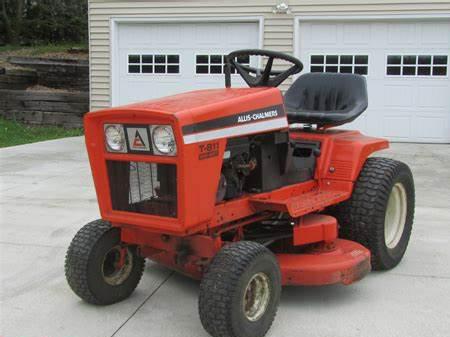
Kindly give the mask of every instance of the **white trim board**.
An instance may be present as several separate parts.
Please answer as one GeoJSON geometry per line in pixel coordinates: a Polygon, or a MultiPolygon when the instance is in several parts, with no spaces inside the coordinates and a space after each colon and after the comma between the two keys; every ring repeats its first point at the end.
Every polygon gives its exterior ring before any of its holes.
{"type": "Polygon", "coordinates": [[[264,16],[232,16],[210,17],[189,16],[177,17],[160,17],[148,16],[140,17],[116,16],[110,18],[110,88],[110,106],[115,106],[116,104],[115,97],[118,97],[117,79],[118,75],[116,74],[115,69],[118,69],[118,61],[119,57],[118,52],[118,26],[122,23],[193,23],[198,22],[202,23],[215,22],[221,23],[226,22],[249,22],[258,23],[259,27],[258,35],[258,48],[263,48],[264,32],[264,16]]]}

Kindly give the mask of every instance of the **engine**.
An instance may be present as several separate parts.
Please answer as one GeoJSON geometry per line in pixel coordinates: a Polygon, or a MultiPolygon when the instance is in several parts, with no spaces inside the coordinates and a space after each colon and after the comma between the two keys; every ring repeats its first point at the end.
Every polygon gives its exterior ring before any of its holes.
{"type": "Polygon", "coordinates": [[[245,193],[258,193],[270,191],[288,185],[312,179],[315,165],[315,157],[320,155],[320,144],[313,142],[290,142],[288,132],[277,132],[229,139],[224,153],[220,179],[216,197],[216,202],[233,199],[238,197],[245,193]]]}
{"type": "Polygon", "coordinates": [[[252,139],[249,137],[242,137],[229,140],[224,154],[220,180],[216,198],[217,203],[219,201],[232,199],[240,196],[243,192],[246,179],[257,166],[257,160],[251,150],[252,146],[252,139]]]}

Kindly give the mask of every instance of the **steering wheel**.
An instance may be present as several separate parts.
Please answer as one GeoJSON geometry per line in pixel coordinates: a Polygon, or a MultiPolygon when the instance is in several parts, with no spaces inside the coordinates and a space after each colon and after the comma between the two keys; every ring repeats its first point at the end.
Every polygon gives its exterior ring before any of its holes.
{"type": "Polygon", "coordinates": [[[225,58],[226,65],[225,68],[225,84],[227,88],[231,87],[231,68],[234,67],[247,84],[251,87],[277,87],[291,75],[298,73],[303,69],[303,65],[301,61],[294,57],[283,53],[273,51],[258,49],[244,49],[231,52],[225,58]],[[237,61],[241,56],[265,56],[269,58],[264,69],[256,68],[244,65],[237,61]],[[292,63],[292,66],[283,71],[276,71],[272,70],[273,63],[274,59],[280,59],[292,63]],[[254,76],[250,74],[255,74],[254,76]]]}

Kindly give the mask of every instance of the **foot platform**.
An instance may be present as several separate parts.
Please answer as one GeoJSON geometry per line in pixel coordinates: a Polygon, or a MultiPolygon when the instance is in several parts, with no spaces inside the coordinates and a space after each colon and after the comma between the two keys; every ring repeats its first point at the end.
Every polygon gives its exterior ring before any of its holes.
{"type": "Polygon", "coordinates": [[[290,189],[285,189],[270,193],[270,197],[258,195],[250,198],[250,203],[258,210],[264,211],[266,210],[289,213],[291,217],[296,218],[306,214],[318,211],[324,208],[338,203],[348,198],[349,194],[348,191],[323,191],[315,190],[295,196],[289,195],[290,189]]]}

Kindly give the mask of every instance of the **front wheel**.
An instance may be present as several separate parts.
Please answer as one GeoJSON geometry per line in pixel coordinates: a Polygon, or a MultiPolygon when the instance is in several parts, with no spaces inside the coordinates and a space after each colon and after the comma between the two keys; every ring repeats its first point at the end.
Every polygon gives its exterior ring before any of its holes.
{"type": "Polygon", "coordinates": [[[371,262],[374,270],[386,270],[395,267],[402,259],[408,246],[413,224],[415,201],[415,194],[413,176],[408,166],[401,162],[386,158],[374,158],[368,158],[361,171],[350,199],[337,207],[335,215],[340,225],[340,236],[361,243],[371,251],[371,262]]]}
{"type": "Polygon", "coordinates": [[[65,269],[66,278],[71,289],[81,298],[89,303],[105,305],[118,302],[126,298],[134,291],[142,276],[145,263],[145,259],[138,255],[136,247],[122,244],[120,240],[120,229],[111,227],[110,223],[102,220],[97,220],[87,224],[79,230],[73,239],[66,254],[65,269]]]}
{"type": "Polygon", "coordinates": [[[278,263],[274,254],[265,247],[257,243],[248,241],[242,241],[227,245],[215,256],[201,282],[199,300],[199,312],[201,321],[206,331],[214,337],[261,337],[265,335],[272,323],[277,311],[281,290],[281,278],[278,263]]]}

